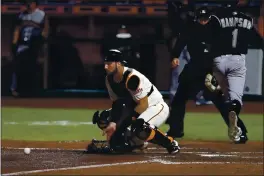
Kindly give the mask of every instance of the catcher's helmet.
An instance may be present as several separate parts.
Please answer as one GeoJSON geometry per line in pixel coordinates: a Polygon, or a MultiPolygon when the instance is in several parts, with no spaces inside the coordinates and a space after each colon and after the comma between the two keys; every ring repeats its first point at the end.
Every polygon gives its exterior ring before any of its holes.
{"type": "Polygon", "coordinates": [[[92,122],[94,123],[92,124],[97,124],[98,127],[103,130],[104,129],[107,127],[110,122],[111,114],[111,109],[107,109],[109,110],[105,110],[100,113],[98,112],[100,111],[96,111],[93,116],[92,122]]]}
{"type": "Polygon", "coordinates": [[[107,54],[104,60],[104,62],[121,62],[122,64],[126,64],[127,62],[125,61],[123,53],[119,50],[117,49],[110,49],[107,54]]]}
{"type": "Polygon", "coordinates": [[[210,12],[208,8],[206,7],[202,7],[198,9],[197,8],[196,15],[196,19],[204,18],[208,19],[210,16],[210,12]]]}

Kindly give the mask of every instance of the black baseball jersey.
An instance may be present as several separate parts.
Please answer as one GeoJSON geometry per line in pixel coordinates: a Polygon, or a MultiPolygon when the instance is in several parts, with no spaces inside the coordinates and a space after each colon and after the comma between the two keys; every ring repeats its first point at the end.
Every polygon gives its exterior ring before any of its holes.
{"type": "Polygon", "coordinates": [[[215,14],[211,16],[210,24],[212,32],[212,43],[211,50],[215,58],[216,57],[221,55],[230,54],[247,54],[248,46],[251,43],[255,42],[259,42],[260,37],[256,37],[257,33],[254,27],[253,19],[247,15],[235,8],[220,8],[215,14]]]}
{"type": "Polygon", "coordinates": [[[114,93],[119,97],[124,98],[131,97],[130,94],[130,93],[126,87],[126,83],[129,75],[131,74],[132,70],[133,69],[129,69],[125,71],[123,77],[122,81],[120,83],[116,83],[114,80],[114,79],[113,75],[109,75],[106,77],[107,81],[108,86],[109,85],[113,92],[114,93]]]}
{"type": "Polygon", "coordinates": [[[196,21],[193,21],[188,23],[188,25],[185,30],[181,32],[177,40],[172,52],[172,57],[177,59],[180,55],[184,47],[187,46],[187,48],[191,58],[190,62],[199,64],[199,63],[203,64],[202,59],[205,59],[209,53],[210,48],[209,44],[211,40],[210,39],[210,27],[209,29],[207,25],[202,25],[196,21]]]}

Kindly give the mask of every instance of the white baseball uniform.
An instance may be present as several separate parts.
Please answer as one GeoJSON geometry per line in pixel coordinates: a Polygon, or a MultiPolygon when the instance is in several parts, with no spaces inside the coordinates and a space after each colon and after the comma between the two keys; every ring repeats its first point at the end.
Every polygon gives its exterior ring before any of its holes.
{"type": "MultiPolygon", "coordinates": [[[[126,86],[126,84],[122,84],[120,82],[120,86],[124,86],[129,93],[130,94],[125,96],[131,96],[135,102],[136,102],[145,97],[148,96],[148,107],[143,113],[142,112],[138,118],[142,118],[143,119],[151,125],[154,125],[158,127],[164,123],[168,117],[169,113],[169,108],[167,104],[165,103],[163,98],[161,94],[155,86],[150,82],[148,78],[136,70],[135,69],[131,69],[127,67],[124,67],[124,76],[128,70],[130,70],[129,74],[127,77],[125,76],[122,78],[126,78],[125,83],[129,80],[130,77],[134,75],[138,77],[140,81],[138,86],[136,90],[134,91],[129,90],[126,86]]],[[[117,95],[117,92],[114,92],[109,82],[108,75],[106,78],[106,84],[110,98],[114,101],[119,98],[121,97],[117,95]]]]}

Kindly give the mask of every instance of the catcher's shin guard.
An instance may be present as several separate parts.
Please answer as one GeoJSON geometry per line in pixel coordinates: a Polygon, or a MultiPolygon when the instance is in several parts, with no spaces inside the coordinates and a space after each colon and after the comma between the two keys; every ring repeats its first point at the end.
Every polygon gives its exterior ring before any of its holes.
{"type": "Polygon", "coordinates": [[[157,144],[166,148],[168,148],[171,144],[173,142],[173,138],[167,136],[156,127],[151,125],[143,120],[144,119],[137,119],[135,123],[133,124],[132,125],[132,132],[140,139],[151,142],[152,143],[157,144]]]}

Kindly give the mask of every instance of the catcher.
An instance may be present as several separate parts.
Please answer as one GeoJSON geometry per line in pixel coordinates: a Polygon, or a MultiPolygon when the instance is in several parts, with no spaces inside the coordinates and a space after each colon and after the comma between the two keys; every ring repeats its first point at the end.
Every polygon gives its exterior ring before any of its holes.
{"type": "Polygon", "coordinates": [[[93,119],[93,123],[98,125],[99,128],[103,130],[103,135],[106,135],[107,143],[104,141],[99,141],[93,140],[91,144],[89,144],[87,150],[92,153],[100,151],[109,152],[130,152],[136,149],[140,149],[146,147],[146,142],[150,142],[161,146],[167,149],[168,153],[172,154],[179,152],[180,148],[177,141],[172,138],[167,136],[157,128],[165,122],[169,114],[169,106],[165,103],[161,94],[153,84],[142,74],[136,70],[131,68],[125,67],[126,62],[122,54],[122,52],[116,49],[110,49],[104,61],[105,69],[107,73],[106,80],[105,80],[109,95],[112,102],[112,108],[108,110],[105,110],[99,114],[99,111],[95,112],[93,119]]]}

